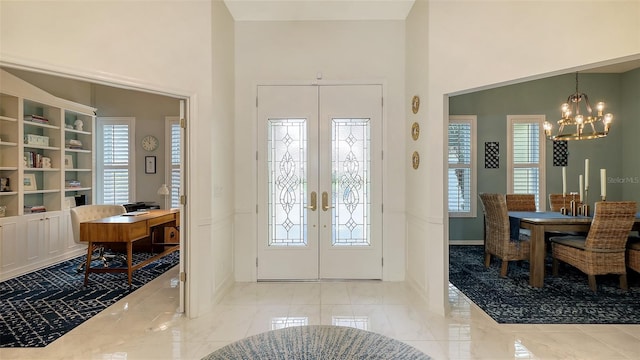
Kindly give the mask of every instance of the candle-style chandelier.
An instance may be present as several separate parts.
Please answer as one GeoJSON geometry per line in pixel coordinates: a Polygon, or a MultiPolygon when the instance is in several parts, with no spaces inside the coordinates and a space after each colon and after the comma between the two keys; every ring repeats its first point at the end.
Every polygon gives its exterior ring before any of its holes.
{"type": "Polygon", "coordinates": [[[563,103],[561,107],[561,119],[557,121],[558,126],[558,130],[556,134],[552,136],[552,131],[553,125],[549,122],[545,122],[544,127],[545,133],[548,139],[556,141],[567,140],[585,140],[606,137],[609,131],[613,117],[612,113],[602,114],[605,106],[604,102],[599,102],[596,104],[597,114],[594,116],[587,94],[580,93],[578,87],[578,74],[576,71],[576,91],[568,97],[567,102],[563,103]],[[580,104],[582,101],[585,105],[586,113],[580,113],[580,104]]]}

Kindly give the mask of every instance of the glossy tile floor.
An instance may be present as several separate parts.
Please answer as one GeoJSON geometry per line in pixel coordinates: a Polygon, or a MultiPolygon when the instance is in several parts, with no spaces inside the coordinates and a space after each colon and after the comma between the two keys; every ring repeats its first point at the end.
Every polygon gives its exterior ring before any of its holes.
{"type": "Polygon", "coordinates": [[[174,312],[177,307],[177,267],[135,292],[44,348],[18,349],[0,349],[0,360],[15,359],[199,359],[218,348],[241,338],[273,329],[304,324],[333,324],[356,327],[383,334],[402,341],[418,348],[435,359],[640,359],[640,326],[556,325],[498,325],[454,287],[450,287],[449,298],[452,310],[449,316],[443,317],[429,313],[410,287],[406,283],[366,282],[273,283],[237,283],[210,314],[190,320],[174,312]]]}

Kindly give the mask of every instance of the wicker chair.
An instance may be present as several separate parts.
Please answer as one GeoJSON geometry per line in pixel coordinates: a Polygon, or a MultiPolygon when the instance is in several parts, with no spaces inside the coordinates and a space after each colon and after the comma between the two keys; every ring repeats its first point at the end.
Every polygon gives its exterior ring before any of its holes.
{"type": "Polygon", "coordinates": [[[559,260],[572,265],[588,275],[589,286],[593,292],[597,292],[596,275],[613,274],[620,274],[620,286],[623,290],[628,288],[627,284],[625,260],[625,247],[629,233],[633,225],[636,212],[636,203],[627,201],[615,202],[596,202],[594,216],[587,236],[569,236],[551,237],[553,261],[553,275],[557,277],[558,273],[559,260]]]}
{"type": "Polygon", "coordinates": [[[627,267],[635,271],[640,273],[640,238],[636,237],[629,237],[627,244],[627,267]]]}
{"type": "Polygon", "coordinates": [[[506,204],[508,211],[530,211],[534,212],[537,211],[534,194],[506,194],[506,204]]]}
{"type": "Polygon", "coordinates": [[[579,201],[579,197],[575,195],[566,194],[566,197],[563,196],[563,194],[549,194],[549,200],[550,210],[553,212],[560,212],[562,207],[565,207],[568,211],[570,207],[570,202],[572,199],[577,201],[577,206],[581,206],[583,204],[579,201]]]}
{"type": "Polygon", "coordinates": [[[530,244],[527,238],[513,239],[510,238],[510,227],[506,199],[504,194],[491,194],[483,193],[479,195],[484,209],[485,219],[485,267],[489,267],[492,254],[502,260],[500,276],[506,278],[509,261],[529,260],[530,244]]]}

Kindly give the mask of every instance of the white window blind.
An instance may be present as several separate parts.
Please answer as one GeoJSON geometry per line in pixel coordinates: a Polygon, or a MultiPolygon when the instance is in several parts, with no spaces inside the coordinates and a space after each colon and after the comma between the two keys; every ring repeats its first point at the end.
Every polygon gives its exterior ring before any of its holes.
{"type": "Polygon", "coordinates": [[[98,134],[97,134],[99,154],[97,158],[98,168],[97,180],[98,186],[98,203],[105,204],[125,204],[130,202],[134,198],[133,193],[134,185],[133,149],[132,143],[133,135],[133,118],[98,118],[98,134]]]}
{"type": "Polygon", "coordinates": [[[476,216],[476,138],[476,116],[450,116],[448,130],[448,209],[450,217],[471,217],[476,216]]]}
{"type": "Polygon", "coordinates": [[[179,122],[177,121],[171,121],[170,125],[171,143],[170,153],[171,169],[170,189],[171,193],[170,196],[171,208],[175,208],[179,207],[180,181],[181,154],[180,151],[181,144],[180,127],[179,122]]]}
{"type": "Polygon", "coordinates": [[[544,116],[508,116],[509,130],[509,145],[510,149],[508,191],[509,193],[524,194],[534,194],[536,197],[536,205],[538,209],[544,209],[545,204],[544,201],[544,138],[542,130],[542,125],[544,121],[544,116]]]}

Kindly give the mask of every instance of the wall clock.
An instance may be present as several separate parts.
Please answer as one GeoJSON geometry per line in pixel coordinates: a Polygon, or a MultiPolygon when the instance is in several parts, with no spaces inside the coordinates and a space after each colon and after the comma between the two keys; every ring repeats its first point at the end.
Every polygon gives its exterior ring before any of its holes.
{"type": "Polygon", "coordinates": [[[144,136],[141,142],[142,148],[147,151],[152,151],[156,150],[159,144],[159,142],[157,138],[151,135],[144,136]]]}

